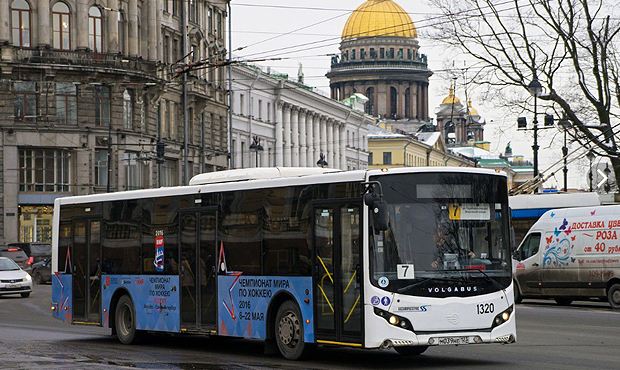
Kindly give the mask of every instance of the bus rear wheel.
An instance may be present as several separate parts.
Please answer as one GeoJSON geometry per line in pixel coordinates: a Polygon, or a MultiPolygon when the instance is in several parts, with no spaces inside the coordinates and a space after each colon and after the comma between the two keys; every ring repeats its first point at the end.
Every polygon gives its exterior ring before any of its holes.
{"type": "Polygon", "coordinates": [[[281,304],[277,311],[274,330],[275,337],[278,349],[282,356],[289,360],[298,360],[305,354],[307,347],[304,341],[304,327],[301,313],[299,308],[294,302],[287,300],[281,304]]]}
{"type": "Polygon", "coordinates": [[[414,356],[419,355],[425,352],[428,348],[428,346],[399,346],[394,348],[398,354],[405,356],[414,356]]]}
{"type": "Polygon", "coordinates": [[[613,284],[608,290],[608,301],[612,308],[615,309],[620,309],[620,284],[613,284]]]}
{"type": "Polygon", "coordinates": [[[131,344],[135,342],[137,338],[136,321],[135,309],[132,301],[130,297],[124,294],[118,301],[115,312],[115,330],[118,340],[123,344],[131,344]]]}

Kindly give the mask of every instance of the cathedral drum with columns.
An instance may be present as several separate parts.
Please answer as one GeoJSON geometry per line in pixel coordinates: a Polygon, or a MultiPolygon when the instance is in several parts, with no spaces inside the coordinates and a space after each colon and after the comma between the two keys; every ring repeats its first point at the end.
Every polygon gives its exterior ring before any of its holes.
{"type": "Polygon", "coordinates": [[[366,105],[366,112],[371,115],[393,120],[401,120],[426,123],[429,119],[428,104],[428,93],[429,77],[433,74],[428,68],[426,55],[420,54],[416,28],[411,18],[402,7],[391,0],[367,0],[352,13],[344,28],[340,50],[342,54],[332,57],[331,71],[326,75],[330,79],[331,95],[333,99],[341,100],[355,93],[361,93],[369,99],[366,105]]]}

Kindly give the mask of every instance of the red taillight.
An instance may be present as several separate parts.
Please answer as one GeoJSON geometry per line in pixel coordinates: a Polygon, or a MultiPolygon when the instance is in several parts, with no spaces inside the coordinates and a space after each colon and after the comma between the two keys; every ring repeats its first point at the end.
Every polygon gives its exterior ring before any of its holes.
{"type": "Polygon", "coordinates": [[[27,263],[28,265],[32,265],[34,262],[34,257],[30,256],[32,257],[29,257],[27,263]]]}
{"type": "Polygon", "coordinates": [[[18,248],[8,248],[8,252],[17,252],[21,250],[18,248]]]}

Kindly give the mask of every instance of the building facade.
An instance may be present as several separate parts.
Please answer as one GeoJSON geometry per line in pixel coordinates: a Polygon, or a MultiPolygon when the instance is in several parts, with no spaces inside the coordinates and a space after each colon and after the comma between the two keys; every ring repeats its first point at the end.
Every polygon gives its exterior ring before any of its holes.
{"type": "Polygon", "coordinates": [[[57,197],[182,184],[185,178],[195,173],[227,168],[227,94],[224,68],[194,69],[186,75],[187,89],[184,95],[183,73],[191,63],[203,62],[215,65],[225,60],[227,1],[73,0],[0,0],[0,197],[0,242],[50,242],[51,236],[52,204],[57,197]],[[180,31],[189,29],[187,39],[180,31]]]}
{"type": "Polygon", "coordinates": [[[343,100],[355,93],[361,93],[367,97],[366,112],[374,116],[402,122],[405,126],[401,128],[407,131],[406,123],[429,122],[428,101],[429,77],[433,74],[428,68],[426,55],[420,54],[416,28],[410,16],[397,4],[391,0],[367,0],[350,16],[343,30],[339,55],[332,57],[331,71],[326,75],[330,80],[332,99],[343,100]]]}
{"type": "Polygon", "coordinates": [[[289,167],[316,167],[323,157],[323,166],[348,170],[367,168],[368,159],[367,138],[368,132],[367,125],[374,120],[362,111],[356,110],[344,104],[317,93],[300,81],[289,80],[287,75],[263,71],[257,67],[236,64],[232,69],[233,85],[232,114],[232,167],[237,168],[282,166],[289,167]]]}
{"type": "Polygon", "coordinates": [[[389,129],[377,126],[369,126],[369,168],[373,169],[407,167],[439,167],[443,166],[454,167],[475,167],[475,162],[464,156],[452,153],[447,149],[438,132],[421,132],[414,135],[399,130],[389,129]]]}

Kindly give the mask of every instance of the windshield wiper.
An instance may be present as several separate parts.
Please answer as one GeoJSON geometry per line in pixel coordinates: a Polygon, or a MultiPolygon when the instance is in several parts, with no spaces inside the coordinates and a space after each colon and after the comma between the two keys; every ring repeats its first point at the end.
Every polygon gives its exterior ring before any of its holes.
{"type": "Polygon", "coordinates": [[[474,268],[470,269],[460,269],[452,270],[450,271],[470,272],[474,271],[479,272],[485,277],[487,281],[489,281],[496,287],[501,290],[505,289],[497,280],[491,277],[486,273],[482,270],[478,268],[474,268]]]}

